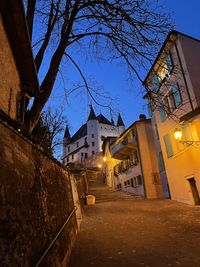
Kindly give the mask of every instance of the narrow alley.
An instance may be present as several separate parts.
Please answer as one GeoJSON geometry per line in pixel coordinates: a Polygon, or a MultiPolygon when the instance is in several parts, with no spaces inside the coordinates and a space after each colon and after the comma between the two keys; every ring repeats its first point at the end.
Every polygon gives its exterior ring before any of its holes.
{"type": "Polygon", "coordinates": [[[72,253],[69,266],[72,267],[87,267],[91,266],[100,267],[143,267],[174,267],[178,266],[187,267],[200,267],[200,208],[190,206],[170,200],[148,200],[126,194],[122,192],[112,192],[106,187],[102,185],[93,184],[89,191],[97,197],[96,205],[86,206],[85,213],[79,234],[72,253]]]}

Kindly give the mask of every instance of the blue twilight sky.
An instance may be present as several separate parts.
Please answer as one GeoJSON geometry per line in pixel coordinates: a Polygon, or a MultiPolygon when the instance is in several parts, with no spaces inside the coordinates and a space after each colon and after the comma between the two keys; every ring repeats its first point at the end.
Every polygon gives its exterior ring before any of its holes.
{"type": "MultiPolygon", "coordinates": [[[[127,128],[134,120],[137,120],[140,113],[147,114],[146,102],[142,98],[142,87],[137,80],[130,82],[128,79],[127,70],[125,66],[107,62],[99,61],[98,62],[94,59],[89,58],[87,62],[80,60],[79,64],[81,65],[84,74],[88,79],[90,83],[94,85],[94,88],[101,89],[99,91],[108,92],[111,97],[119,100],[113,101],[115,110],[114,119],[116,121],[117,112],[120,112],[127,128]]],[[[79,94],[79,89],[66,98],[64,91],[59,88],[63,88],[63,83],[61,75],[60,74],[56,83],[54,91],[48,103],[52,109],[59,105],[63,106],[70,126],[70,131],[72,135],[86,120],[88,115],[89,109],[88,105],[90,104],[87,97],[79,94]]],[[[165,0],[165,8],[167,12],[172,12],[172,17],[174,20],[176,25],[175,29],[198,39],[200,39],[200,19],[199,15],[200,9],[200,0],[165,0]]],[[[67,78],[68,82],[64,86],[69,90],[81,80],[80,76],[75,68],[72,66],[67,69],[62,68],[62,72],[67,78]]],[[[94,107],[96,114],[101,113],[110,118],[110,114],[108,110],[94,105],[94,107]]],[[[81,57],[81,53],[76,58],[81,57]]],[[[101,104],[105,101],[101,100],[101,104]]],[[[145,71],[142,76],[145,76],[145,71]]]]}

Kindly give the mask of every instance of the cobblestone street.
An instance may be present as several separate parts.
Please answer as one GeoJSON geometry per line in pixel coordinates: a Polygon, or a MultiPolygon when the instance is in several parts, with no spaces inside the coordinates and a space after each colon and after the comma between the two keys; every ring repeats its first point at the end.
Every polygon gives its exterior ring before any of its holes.
{"type": "Polygon", "coordinates": [[[70,267],[84,267],[88,266],[103,267],[171,267],[176,267],[180,266],[187,267],[200,267],[200,208],[179,203],[169,200],[149,200],[133,198],[134,199],[124,199],[112,201],[110,200],[98,203],[92,206],[87,206],[79,234],[70,261],[70,267]]]}

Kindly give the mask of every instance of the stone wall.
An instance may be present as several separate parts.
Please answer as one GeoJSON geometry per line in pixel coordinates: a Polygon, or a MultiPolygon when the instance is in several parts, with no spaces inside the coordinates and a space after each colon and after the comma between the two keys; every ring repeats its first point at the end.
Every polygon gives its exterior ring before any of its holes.
{"type": "MultiPolygon", "coordinates": [[[[34,266],[49,243],[63,224],[74,207],[69,177],[66,170],[54,160],[48,157],[30,142],[1,122],[0,123],[0,266],[9,267],[21,266],[25,267],[34,266]]],[[[40,266],[62,267],[66,266],[71,249],[76,237],[77,229],[76,219],[74,214],[40,266]]]]}

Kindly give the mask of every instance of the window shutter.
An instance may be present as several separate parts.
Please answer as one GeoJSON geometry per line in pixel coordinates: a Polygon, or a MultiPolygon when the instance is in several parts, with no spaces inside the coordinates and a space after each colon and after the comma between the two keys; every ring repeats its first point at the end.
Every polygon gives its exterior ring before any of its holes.
{"type": "Polygon", "coordinates": [[[154,92],[158,92],[160,84],[159,82],[159,78],[158,78],[157,74],[154,74],[152,77],[152,91],[154,92]]]}
{"type": "Polygon", "coordinates": [[[165,112],[163,104],[162,103],[159,107],[159,111],[161,120],[162,122],[166,120],[166,112],[165,112]]]}
{"type": "Polygon", "coordinates": [[[177,83],[176,83],[172,85],[172,90],[174,99],[175,105],[177,108],[182,102],[182,100],[179,87],[177,83]]]}
{"type": "Polygon", "coordinates": [[[172,156],[173,156],[173,151],[171,143],[169,134],[168,134],[163,137],[164,139],[165,144],[166,148],[166,150],[168,158],[172,156]]]}
{"type": "Polygon", "coordinates": [[[173,69],[173,65],[172,58],[170,53],[167,53],[166,56],[166,63],[168,72],[171,73],[173,69]]]}

